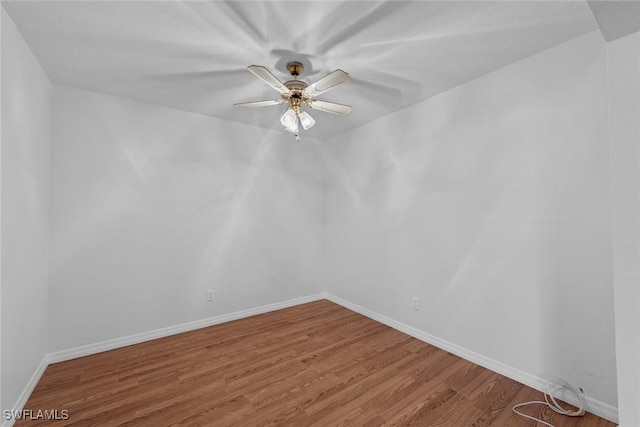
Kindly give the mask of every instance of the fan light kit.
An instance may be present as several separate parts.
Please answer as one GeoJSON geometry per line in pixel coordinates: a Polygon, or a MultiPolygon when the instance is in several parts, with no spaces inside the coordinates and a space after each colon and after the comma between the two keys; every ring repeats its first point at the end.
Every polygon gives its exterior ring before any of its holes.
{"type": "Polygon", "coordinates": [[[349,75],[341,69],[335,70],[311,85],[297,79],[304,69],[302,62],[288,62],[287,69],[294,79],[282,82],[263,66],[253,65],[248,67],[249,71],[280,93],[282,99],[233,104],[237,107],[245,109],[287,104],[287,109],[281,117],[280,121],[286,130],[294,134],[299,141],[299,124],[305,130],[309,129],[317,122],[301,107],[305,106],[317,110],[338,115],[348,115],[353,108],[350,106],[316,99],[316,97],[335,88],[342,83],[349,81],[349,75]]]}

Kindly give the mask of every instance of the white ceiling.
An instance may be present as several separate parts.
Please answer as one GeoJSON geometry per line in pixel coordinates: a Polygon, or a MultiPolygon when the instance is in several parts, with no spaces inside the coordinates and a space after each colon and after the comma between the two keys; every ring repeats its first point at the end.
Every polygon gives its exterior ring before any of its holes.
{"type": "Polygon", "coordinates": [[[264,127],[278,128],[283,106],[249,110],[234,109],[232,103],[279,98],[278,94],[245,69],[250,64],[265,65],[279,78],[288,79],[284,66],[290,59],[303,62],[306,68],[301,78],[311,83],[337,67],[349,72],[353,81],[319,98],[354,106],[352,115],[342,117],[311,111],[318,123],[307,135],[317,138],[327,138],[413,104],[468,81],[598,28],[587,1],[522,2],[458,1],[436,2],[401,1],[213,2],[145,1],[44,1],[2,2],[50,78],[55,83],[264,127]]]}
{"type": "Polygon", "coordinates": [[[627,1],[621,0],[589,0],[589,5],[604,37],[608,42],[624,36],[640,31],[640,0],[627,1]]]}

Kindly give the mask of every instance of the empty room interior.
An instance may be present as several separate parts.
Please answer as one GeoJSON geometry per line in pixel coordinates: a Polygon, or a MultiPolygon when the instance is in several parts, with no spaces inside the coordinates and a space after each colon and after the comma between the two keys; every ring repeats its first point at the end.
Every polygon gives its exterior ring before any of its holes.
{"type": "Polygon", "coordinates": [[[419,426],[640,426],[640,213],[640,1],[47,1],[2,1],[1,16],[1,392],[2,426],[254,426],[414,425],[419,426]]]}

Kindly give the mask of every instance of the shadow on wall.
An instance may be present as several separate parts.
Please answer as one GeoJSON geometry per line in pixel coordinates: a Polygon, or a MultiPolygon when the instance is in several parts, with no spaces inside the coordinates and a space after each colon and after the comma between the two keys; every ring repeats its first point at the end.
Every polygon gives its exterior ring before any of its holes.
{"type": "Polygon", "coordinates": [[[615,361],[613,355],[613,335],[608,194],[606,101],[603,44],[600,34],[592,33],[490,74],[328,141],[324,147],[329,177],[327,191],[329,291],[335,295],[460,346],[536,376],[558,376],[591,391],[591,397],[615,405],[615,361]],[[421,298],[420,311],[411,310],[411,298],[421,298]]]}
{"type": "Polygon", "coordinates": [[[60,350],[312,294],[316,285],[304,275],[304,268],[318,270],[322,209],[322,171],[317,165],[317,147],[311,143],[291,149],[287,134],[184,112],[56,86],[52,174],[51,293],[51,329],[56,331],[51,351],[60,350]],[[210,289],[215,290],[215,302],[209,303],[205,297],[210,289]],[[302,180],[294,179],[303,170],[302,180]]]}

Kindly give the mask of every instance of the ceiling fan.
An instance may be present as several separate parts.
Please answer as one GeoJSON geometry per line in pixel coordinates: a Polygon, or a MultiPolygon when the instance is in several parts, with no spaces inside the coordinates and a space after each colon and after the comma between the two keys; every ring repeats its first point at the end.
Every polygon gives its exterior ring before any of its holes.
{"type": "Polygon", "coordinates": [[[282,99],[240,103],[233,104],[237,107],[246,109],[288,104],[288,108],[281,117],[280,121],[287,131],[292,132],[298,141],[299,122],[306,131],[315,124],[315,120],[301,107],[305,106],[316,110],[339,115],[347,115],[353,110],[351,106],[316,99],[317,96],[327,92],[348,81],[349,77],[348,73],[338,69],[310,85],[298,79],[304,68],[302,63],[294,61],[287,64],[287,70],[294,79],[282,82],[263,66],[253,65],[247,67],[249,71],[280,93],[282,99]]]}

